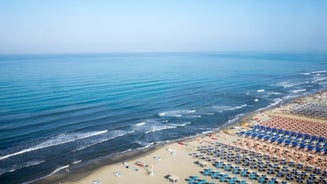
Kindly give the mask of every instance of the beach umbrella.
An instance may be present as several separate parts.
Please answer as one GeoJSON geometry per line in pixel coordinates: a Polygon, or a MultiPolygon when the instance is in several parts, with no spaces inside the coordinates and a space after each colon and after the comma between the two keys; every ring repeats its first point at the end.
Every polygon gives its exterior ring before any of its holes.
{"type": "Polygon", "coordinates": [[[291,136],[296,136],[297,134],[297,133],[293,131],[293,132],[290,133],[291,136]]]}
{"type": "Polygon", "coordinates": [[[318,137],[316,136],[311,136],[311,139],[314,140],[318,140],[318,137]]]}
{"type": "Polygon", "coordinates": [[[292,146],[295,147],[299,144],[296,142],[292,142],[292,146]]]}
{"type": "Polygon", "coordinates": [[[270,141],[274,142],[278,139],[274,137],[270,139],[272,140],[270,141]]]}
{"type": "Polygon", "coordinates": [[[300,144],[300,148],[305,148],[306,146],[306,144],[302,143],[300,144]]]}
{"type": "Polygon", "coordinates": [[[247,136],[250,136],[251,134],[252,133],[248,132],[244,134],[247,136]]]}
{"type": "Polygon", "coordinates": [[[258,136],[258,134],[253,133],[252,136],[253,138],[258,136]]]}
{"type": "Polygon", "coordinates": [[[258,135],[258,138],[261,139],[265,136],[263,135],[258,135]]]}
{"type": "Polygon", "coordinates": [[[311,145],[310,145],[306,148],[308,148],[308,150],[311,150],[315,147],[311,145]]]}
{"type": "Polygon", "coordinates": [[[278,144],[280,144],[285,141],[283,140],[285,139],[278,139],[277,143],[278,141],[278,144]]]}
{"type": "Polygon", "coordinates": [[[304,134],[304,138],[306,139],[310,139],[312,137],[308,134],[304,134]]]}
{"type": "Polygon", "coordinates": [[[319,140],[319,142],[326,142],[326,138],[322,137],[320,137],[319,140]]]}
{"type": "Polygon", "coordinates": [[[269,140],[270,138],[270,136],[264,136],[265,141],[266,140],[269,140]]]}
{"type": "Polygon", "coordinates": [[[265,126],[260,126],[258,127],[262,130],[265,130],[265,126]]]}

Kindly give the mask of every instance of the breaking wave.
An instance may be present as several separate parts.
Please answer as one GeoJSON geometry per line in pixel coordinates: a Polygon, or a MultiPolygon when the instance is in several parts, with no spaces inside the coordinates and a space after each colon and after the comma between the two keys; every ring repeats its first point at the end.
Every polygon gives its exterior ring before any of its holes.
{"type": "Polygon", "coordinates": [[[195,110],[176,110],[172,111],[168,111],[160,113],[159,114],[160,117],[182,117],[182,116],[187,114],[191,114],[197,111],[195,110]]]}
{"type": "Polygon", "coordinates": [[[297,89],[299,90],[295,90],[289,91],[292,93],[297,93],[306,91],[306,89],[297,89]]]}
{"type": "Polygon", "coordinates": [[[135,132],[136,131],[115,131],[113,132],[108,133],[108,135],[101,137],[103,138],[97,139],[91,140],[91,141],[87,143],[87,145],[82,146],[74,151],[79,151],[84,149],[106,141],[117,138],[117,137],[121,137],[135,132]]]}
{"type": "Polygon", "coordinates": [[[29,161],[25,163],[12,165],[8,168],[5,169],[1,168],[0,169],[0,175],[10,172],[13,172],[19,169],[20,169],[36,165],[40,164],[46,161],[43,160],[39,161],[38,160],[36,161],[29,161]]]}
{"type": "Polygon", "coordinates": [[[282,82],[275,84],[278,86],[280,86],[284,88],[287,88],[300,85],[304,84],[308,84],[309,82],[310,81],[307,81],[303,82],[296,83],[286,82],[282,82]]]}
{"type": "Polygon", "coordinates": [[[62,134],[52,137],[48,140],[36,145],[22,150],[17,152],[6,155],[0,157],[0,161],[1,160],[25,153],[37,150],[42,149],[53,146],[64,144],[78,140],[102,134],[107,133],[107,130],[103,130],[105,131],[97,131],[82,133],[66,133],[62,134]]]}

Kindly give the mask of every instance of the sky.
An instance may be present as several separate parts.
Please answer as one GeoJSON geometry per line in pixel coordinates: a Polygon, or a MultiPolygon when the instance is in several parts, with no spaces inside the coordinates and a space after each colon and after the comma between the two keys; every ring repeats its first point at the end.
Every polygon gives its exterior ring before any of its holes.
{"type": "Polygon", "coordinates": [[[261,0],[224,0],[147,0],[129,0],[110,1],[104,0],[11,0],[0,0],[0,54],[35,53],[99,53],[122,52],[177,52],[210,51],[290,51],[323,52],[327,51],[327,1],[319,0],[275,0],[271,1],[261,0]]]}

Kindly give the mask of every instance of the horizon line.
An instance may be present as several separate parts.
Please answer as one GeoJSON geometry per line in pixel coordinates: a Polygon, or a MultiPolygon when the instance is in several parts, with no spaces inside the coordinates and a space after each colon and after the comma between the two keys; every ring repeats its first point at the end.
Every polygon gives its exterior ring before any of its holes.
{"type": "Polygon", "coordinates": [[[327,49],[326,51],[319,50],[321,51],[305,50],[291,50],[287,51],[273,50],[251,50],[245,51],[237,50],[233,51],[229,50],[231,51],[126,51],[106,52],[43,52],[45,53],[39,52],[31,52],[11,53],[0,53],[0,55],[68,55],[87,54],[91,54],[89,55],[98,54],[149,54],[154,53],[152,54],[177,53],[267,53],[271,54],[276,53],[321,53],[327,53],[327,49]]]}

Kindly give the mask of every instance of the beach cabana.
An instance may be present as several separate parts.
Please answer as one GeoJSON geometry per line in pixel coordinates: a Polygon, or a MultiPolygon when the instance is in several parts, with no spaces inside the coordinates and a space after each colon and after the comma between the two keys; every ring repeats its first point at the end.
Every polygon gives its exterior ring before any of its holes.
{"type": "Polygon", "coordinates": [[[168,178],[169,181],[173,183],[177,183],[179,179],[179,176],[174,175],[170,175],[168,178]]]}
{"type": "Polygon", "coordinates": [[[204,161],[199,161],[198,164],[202,167],[206,167],[208,164],[208,162],[204,161]]]}

